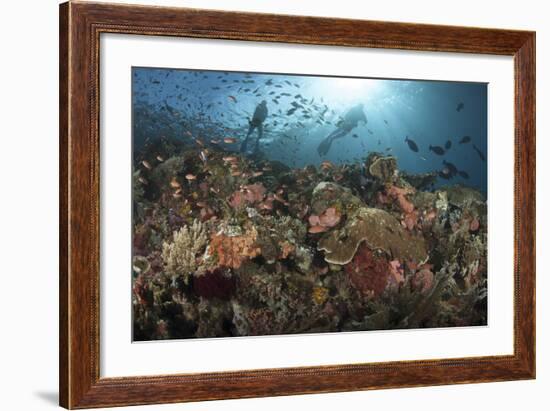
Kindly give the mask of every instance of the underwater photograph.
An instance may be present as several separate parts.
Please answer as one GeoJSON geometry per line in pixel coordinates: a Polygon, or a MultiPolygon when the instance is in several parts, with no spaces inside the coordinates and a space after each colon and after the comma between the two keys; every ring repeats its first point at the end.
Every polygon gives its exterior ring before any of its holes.
{"type": "Polygon", "coordinates": [[[487,326],[487,173],[488,99],[486,83],[401,79],[387,79],[138,67],[132,67],[132,341],[344,332],[475,326],[487,326]]]}

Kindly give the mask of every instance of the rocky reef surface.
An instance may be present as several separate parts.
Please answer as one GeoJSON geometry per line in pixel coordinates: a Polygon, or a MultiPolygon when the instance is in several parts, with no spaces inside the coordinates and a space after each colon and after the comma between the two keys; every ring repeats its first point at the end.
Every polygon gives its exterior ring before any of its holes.
{"type": "MultiPolygon", "coordinates": [[[[133,262],[132,266],[134,341],[150,340],[460,326],[485,325],[487,320],[487,207],[484,197],[472,188],[458,185],[428,191],[435,175],[408,175],[399,171],[396,157],[372,153],[360,164],[335,165],[325,160],[320,166],[295,169],[259,157],[251,158],[226,150],[207,149],[198,143],[192,148],[162,138],[135,159],[133,178],[133,262]]],[[[234,141],[227,139],[214,143],[230,146],[234,141]]]]}

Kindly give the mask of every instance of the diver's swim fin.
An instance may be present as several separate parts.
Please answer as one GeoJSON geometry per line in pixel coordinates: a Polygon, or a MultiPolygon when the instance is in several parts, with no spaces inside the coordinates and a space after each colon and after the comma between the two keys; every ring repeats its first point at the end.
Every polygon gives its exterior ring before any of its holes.
{"type": "Polygon", "coordinates": [[[320,156],[324,156],[325,155],[329,152],[332,142],[333,139],[329,137],[327,137],[320,143],[317,149],[318,152],[320,156]]]}

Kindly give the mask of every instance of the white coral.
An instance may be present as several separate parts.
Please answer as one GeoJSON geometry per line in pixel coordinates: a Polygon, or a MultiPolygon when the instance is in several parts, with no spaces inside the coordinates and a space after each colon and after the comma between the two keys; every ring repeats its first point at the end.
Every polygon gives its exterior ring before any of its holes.
{"type": "Polygon", "coordinates": [[[162,256],[166,266],[166,272],[173,277],[182,275],[186,278],[191,274],[196,271],[199,267],[197,260],[198,255],[203,253],[208,241],[207,231],[205,226],[199,220],[195,220],[191,226],[184,225],[180,230],[173,233],[173,241],[169,243],[164,241],[163,246],[162,256]]]}

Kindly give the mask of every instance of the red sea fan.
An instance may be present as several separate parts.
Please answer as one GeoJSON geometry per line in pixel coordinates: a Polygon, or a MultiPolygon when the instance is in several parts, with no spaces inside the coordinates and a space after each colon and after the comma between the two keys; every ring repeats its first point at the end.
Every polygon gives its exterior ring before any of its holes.
{"type": "Polygon", "coordinates": [[[203,275],[197,276],[193,278],[193,290],[196,295],[207,299],[216,298],[227,300],[233,295],[236,285],[235,279],[222,269],[214,269],[216,270],[210,271],[203,275]]]}
{"type": "Polygon", "coordinates": [[[356,253],[352,261],[345,266],[345,271],[348,275],[354,287],[365,296],[380,296],[385,290],[390,278],[390,267],[387,260],[384,256],[377,256],[363,243],[356,253]]]}
{"type": "Polygon", "coordinates": [[[320,225],[331,228],[335,226],[340,222],[341,216],[337,209],[333,207],[330,207],[325,210],[320,216],[320,225]]]}

